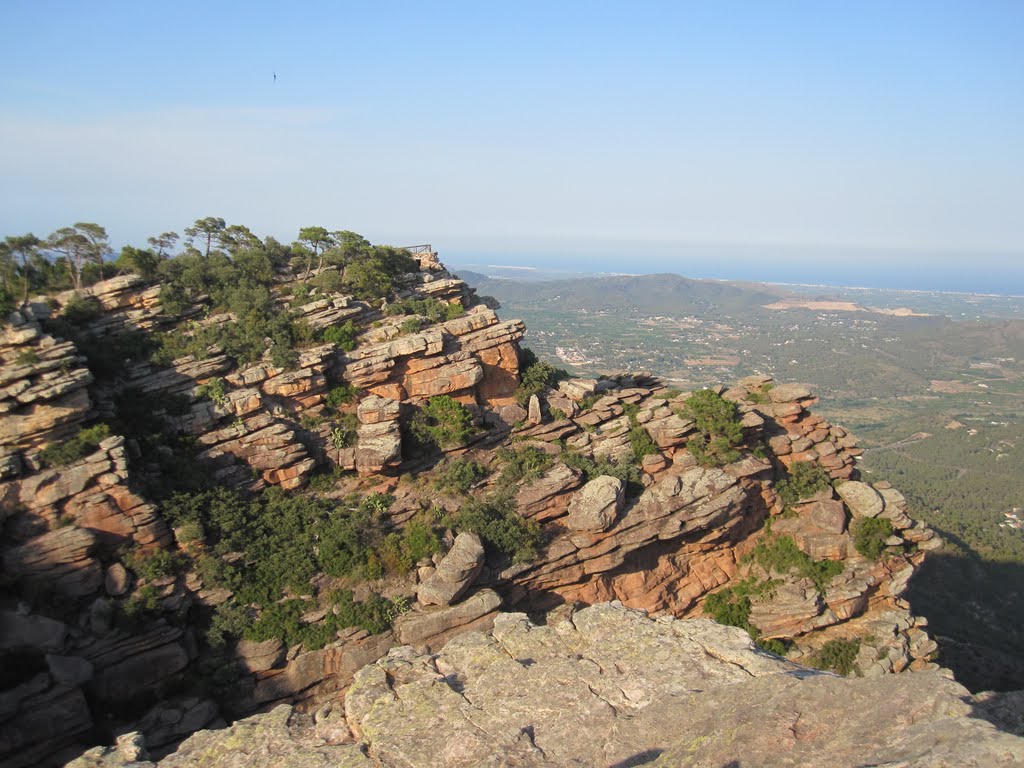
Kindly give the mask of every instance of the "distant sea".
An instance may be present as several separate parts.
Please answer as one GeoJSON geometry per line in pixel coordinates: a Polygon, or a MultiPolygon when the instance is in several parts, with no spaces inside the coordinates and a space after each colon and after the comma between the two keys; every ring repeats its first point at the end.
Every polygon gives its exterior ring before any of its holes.
{"type": "Polygon", "coordinates": [[[438,244],[444,263],[492,276],[520,279],[553,279],[605,274],[648,274],[670,272],[693,278],[743,281],[1007,295],[1024,296],[1024,254],[908,251],[828,248],[824,249],[709,245],[654,246],[638,248],[603,246],[587,254],[576,248],[541,250],[525,249],[483,250],[438,244]]]}

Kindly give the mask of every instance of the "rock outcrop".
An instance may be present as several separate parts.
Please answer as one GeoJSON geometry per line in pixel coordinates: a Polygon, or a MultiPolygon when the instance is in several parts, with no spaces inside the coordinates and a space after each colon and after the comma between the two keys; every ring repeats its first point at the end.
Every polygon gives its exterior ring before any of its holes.
{"type": "MultiPolygon", "coordinates": [[[[702,620],[652,619],[613,603],[586,608],[559,622],[536,627],[522,614],[504,614],[497,619],[492,632],[462,634],[434,655],[403,647],[359,671],[347,693],[342,716],[339,706],[326,707],[311,719],[284,707],[236,723],[228,729],[195,734],[158,764],[164,768],[192,766],[246,766],[310,765],[410,767],[616,765],[691,766],[822,766],[903,765],[1008,766],[1024,762],[1024,739],[993,726],[993,703],[977,700],[940,670],[911,676],[850,680],[800,667],[755,649],[744,632],[702,620]]],[[[114,767],[139,760],[138,739],[126,739],[118,748],[92,750],[70,764],[74,768],[114,767]]]]}
{"type": "Polygon", "coordinates": [[[776,385],[767,377],[753,377],[720,392],[737,406],[746,445],[768,444],[766,458],[741,453],[738,460],[718,468],[699,467],[687,444],[700,435],[684,407],[689,392],[667,397],[661,382],[645,373],[588,383],[562,382],[560,392],[575,398],[602,396],[575,418],[522,426],[513,433],[527,445],[552,446],[556,440],[593,459],[631,459],[631,424],[642,426],[658,449],[644,458],[642,492],[584,526],[579,512],[594,505],[567,467],[559,465],[519,491],[520,513],[543,521],[549,533],[547,547],[537,561],[493,575],[492,582],[509,600],[542,611],[562,603],[590,603],[617,598],[631,607],[678,616],[700,615],[707,594],[748,580],[776,582],[776,587],[752,598],[751,623],[763,638],[778,638],[790,643],[790,658],[809,659],[830,639],[861,638],[860,669],[866,674],[927,668],[935,646],[910,639],[915,632],[925,634],[923,620],[913,616],[901,594],[927,551],[942,544],[933,531],[909,518],[904,497],[883,483],[876,487],[848,479],[854,475],[854,459],[860,452],[853,437],[807,410],[816,397],[803,385],[776,385]],[[822,587],[791,572],[765,572],[746,557],[759,542],[768,540],[764,523],[771,518],[774,538],[789,537],[810,560],[842,562],[842,571],[822,587]],[[785,510],[772,481],[798,461],[820,466],[840,490],[828,489],[785,510]],[[890,520],[894,531],[886,557],[872,562],[857,552],[850,526],[872,514],[890,520]],[[900,616],[890,631],[870,633],[863,623],[880,616],[900,616]]]}
{"type": "Polygon", "coordinates": [[[8,319],[8,323],[0,332],[0,454],[1,480],[17,474],[23,465],[33,467],[37,450],[47,444],[72,436],[86,416],[92,404],[87,388],[94,378],[73,344],[45,334],[31,313],[12,312],[8,319]]]}
{"type": "Polygon", "coordinates": [[[485,556],[484,548],[479,536],[469,532],[462,532],[456,537],[453,546],[441,560],[432,574],[417,587],[417,598],[422,605],[450,605],[471,585],[483,568],[485,556]]]}
{"type": "Polygon", "coordinates": [[[449,395],[461,400],[498,407],[511,403],[518,383],[518,343],[524,335],[525,327],[521,321],[499,321],[494,311],[478,305],[465,316],[441,323],[426,330],[357,349],[346,357],[343,376],[351,384],[372,393],[395,400],[419,402],[436,395],[449,395]]]}
{"type": "MultiPolygon", "coordinates": [[[[698,460],[702,432],[685,407],[690,393],[669,392],[658,378],[644,371],[593,380],[571,379],[517,402],[521,321],[503,321],[430,254],[422,253],[419,272],[399,277],[397,298],[457,303],[442,322],[403,316],[339,293],[297,293],[292,277],[282,273],[272,287],[275,302],[302,295],[290,310],[320,332],[344,324],[345,343],[308,342],[285,369],[268,355],[243,366],[217,346],[167,363],[127,361],[95,379],[74,344],[43,332],[63,327],[51,315],[74,299],[69,293],[14,314],[0,339],[0,559],[18,594],[1,607],[0,661],[14,671],[0,697],[0,761],[14,765],[54,764],[61,750],[78,748],[100,732],[140,731],[150,748],[161,751],[197,729],[283,703],[295,708],[275,729],[317,712],[308,744],[364,738],[363,746],[348,745],[331,759],[418,760],[380,730],[374,714],[406,705],[373,686],[398,680],[444,695],[435,705],[454,718],[452,740],[474,756],[479,744],[501,745],[517,760],[563,760],[559,748],[535,743],[533,729],[497,734],[497,712],[486,711],[478,736],[470,736],[453,666],[427,685],[428,654],[453,638],[497,626],[494,634],[448,646],[457,656],[478,648],[482,664],[500,645],[525,671],[548,657],[513,653],[513,645],[593,649],[545,673],[572,673],[597,687],[542,688],[556,703],[577,695],[594,721],[615,729],[663,688],[596,660],[598,642],[580,622],[613,615],[646,638],[649,623],[620,608],[579,613],[577,624],[554,625],[571,607],[613,600],[666,617],[701,616],[710,593],[753,583],[748,626],[760,639],[786,641],[789,660],[814,661],[829,639],[859,642],[855,666],[865,676],[934,669],[935,642],[902,597],[910,578],[939,537],[909,517],[904,497],[884,483],[866,484],[856,477],[856,439],[808,410],[817,401],[808,388],[754,376],[719,392],[736,405],[742,435],[735,454],[713,467],[698,460]],[[364,568],[391,612],[379,632],[324,622],[339,606],[324,599],[350,578],[319,574],[302,585],[298,630],[324,630],[314,642],[235,640],[271,603],[241,604],[239,584],[219,574],[246,556],[204,539],[203,522],[178,514],[173,533],[163,515],[173,502],[154,503],[145,495],[165,478],[163,462],[182,447],[215,485],[255,494],[270,487],[315,493],[324,518],[348,513],[341,497],[375,495],[374,534],[390,547],[386,573],[382,544],[364,568]],[[469,499],[444,489],[431,465],[437,457],[403,455],[403,429],[427,400],[442,394],[466,406],[475,431],[466,444],[447,448],[446,467],[464,453],[474,496],[508,503],[535,533],[537,557],[503,554],[495,540],[516,538],[516,526],[480,509],[472,534],[453,521],[469,499]],[[136,418],[130,440],[115,434],[62,466],[47,467],[43,448],[74,438],[83,424],[124,425],[136,418]],[[758,563],[758,546],[782,538],[815,563],[833,563],[825,581],[758,563]],[[775,484],[798,461],[819,466],[836,485],[784,507],[775,484]],[[869,559],[856,549],[858,527],[875,518],[889,522],[883,556],[869,559]],[[428,521],[420,545],[433,536],[427,557],[402,551],[402,531],[413,520],[428,521]],[[507,453],[527,449],[543,459],[520,481],[506,478],[507,453]],[[212,613],[226,609],[232,641],[217,650],[204,634],[212,613]],[[530,628],[520,616],[502,617],[502,608],[549,615],[551,627],[530,628]],[[397,646],[410,646],[365,672],[345,698],[356,671],[397,646]],[[217,673],[217,702],[189,681],[217,673]],[[605,682],[590,679],[591,663],[603,663],[605,682]]],[[[135,276],[120,276],[87,289],[99,311],[81,322],[82,351],[180,323],[161,309],[158,289],[135,276]]],[[[672,697],[690,695],[690,688],[763,676],[781,680],[800,675],[792,664],[753,651],[734,632],[664,619],[654,627],[675,627],[652,648],[692,635],[689,626],[714,635],[719,658],[741,659],[731,671],[707,660],[665,679],[672,697]]],[[[189,310],[188,333],[235,318],[189,310]]],[[[117,754],[138,756],[138,739],[124,737],[117,754]]],[[[313,553],[322,545],[317,520],[309,520],[313,553]]],[[[630,735],[609,753],[643,746],[630,735]]],[[[558,703],[556,720],[568,729],[571,717],[558,703]]],[[[360,602],[371,595],[366,582],[354,585],[360,602]]]]}

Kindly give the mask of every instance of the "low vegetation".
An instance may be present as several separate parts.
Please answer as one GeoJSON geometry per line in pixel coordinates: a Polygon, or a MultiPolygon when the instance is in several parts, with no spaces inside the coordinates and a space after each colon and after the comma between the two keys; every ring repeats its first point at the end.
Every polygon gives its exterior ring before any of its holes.
{"type": "Polygon", "coordinates": [[[502,485],[507,487],[522,481],[529,481],[538,478],[551,467],[554,462],[553,457],[535,447],[529,446],[520,447],[512,449],[506,448],[499,449],[498,456],[503,465],[500,481],[502,485]]]}
{"type": "Polygon", "coordinates": [[[460,317],[465,314],[465,310],[460,302],[445,302],[433,297],[426,297],[422,298],[408,298],[390,303],[385,310],[385,315],[390,316],[413,315],[423,317],[430,323],[442,322],[460,317]]]}
{"type": "Polygon", "coordinates": [[[473,460],[462,458],[457,458],[444,461],[438,469],[438,473],[435,479],[435,485],[438,489],[462,494],[467,493],[472,486],[487,476],[488,472],[484,466],[473,460]]]}
{"type": "Polygon", "coordinates": [[[79,460],[96,451],[100,443],[112,435],[108,424],[98,424],[81,430],[72,438],[62,442],[52,443],[42,450],[39,455],[39,459],[44,467],[58,467],[67,465],[79,460]]]}
{"type": "Polygon", "coordinates": [[[818,669],[832,671],[844,676],[860,672],[856,664],[856,660],[860,649],[861,641],[858,637],[851,639],[833,639],[828,641],[807,660],[809,665],[818,669]]]}
{"type": "Polygon", "coordinates": [[[223,609],[233,621],[221,620],[218,631],[238,636],[250,630],[249,625],[239,628],[240,617],[253,605],[260,615],[271,610],[270,622],[283,595],[312,595],[311,579],[318,573],[357,580],[379,578],[391,568],[407,571],[417,560],[438,550],[439,542],[431,526],[421,519],[409,524],[400,532],[388,532],[382,516],[392,501],[388,495],[372,494],[361,501],[351,498],[339,503],[304,495],[289,495],[275,488],[249,499],[229,490],[220,488],[199,493],[177,494],[164,503],[164,515],[174,527],[189,525],[199,532],[203,552],[197,556],[196,566],[205,584],[230,588],[234,594],[233,605],[223,609]]]}
{"type": "Polygon", "coordinates": [[[162,578],[177,576],[186,571],[189,564],[189,558],[182,553],[163,549],[156,549],[145,552],[129,551],[123,556],[124,563],[140,580],[151,581],[162,578]]]}
{"type": "Polygon", "coordinates": [[[851,527],[854,538],[854,544],[857,551],[867,559],[877,561],[885,550],[886,546],[886,540],[893,535],[894,530],[891,522],[884,518],[875,517],[857,520],[851,527]]]}
{"type": "Polygon", "coordinates": [[[533,395],[539,395],[549,388],[556,387],[558,382],[570,376],[566,371],[559,369],[544,361],[540,361],[529,348],[521,348],[519,363],[521,382],[515,393],[516,401],[525,408],[533,395]]]}
{"type": "Polygon", "coordinates": [[[639,408],[636,404],[627,404],[624,409],[630,424],[629,433],[630,447],[634,461],[639,465],[645,456],[658,453],[658,447],[647,431],[637,419],[639,408]]]}
{"type": "Polygon", "coordinates": [[[789,509],[798,502],[831,487],[831,481],[824,469],[814,462],[794,462],[789,468],[786,476],[776,484],[776,489],[785,509],[789,509]]]}
{"type": "Polygon", "coordinates": [[[814,560],[800,549],[792,538],[788,536],[769,537],[758,543],[748,558],[765,570],[769,574],[773,572],[781,575],[791,574],[810,579],[824,596],[830,582],[844,570],[842,561],[825,560],[819,561],[814,560]]]}
{"type": "Polygon", "coordinates": [[[409,431],[422,449],[447,449],[465,445],[474,432],[472,415],[466,407],[448,395],[440,395],[429,398],[416,412],[409,421],[409,431]]]}
{"type": "Polygon", "coordinates": [[[735,403],[726,400],[712,389],[702,389],[695,392],[685,400],[680,415],[693,420],[700,434],[687,442],[687,448],[702,466],[721,466],[739,460],[740,454],[735,448],[743,442],[741,418],[735,403]]]}
{"type": "Polygon", "coordinates": [[[344,351],[351,351],[355,349],[357,344],[358,329],[350,319],[344,323],[330,326],[322,332],[321,339],[325,342],[334,344],[344,351]]]}
{"type": "Polygon", "coordinates": [[[760,630],[749,621],[752,608],[752,598],[768,597],[778,582],[774,580],[759,581],[751,576],[734,585],[708,595],[703,604],[703,612],[720,624],[738,627],[745,630],[760,648],[783,656],[787,650],[785,641],[777,639],[760,640],[760,630]]]}
{"type": "Polygon", "coordinates": [[[587,482],[599,476],[606,475],[618,478],[625,484],[627,498],[637,498],[643,491],[640,467],[634,462],[615,462],[608,458],[593,459],[589,458],[574,450],[567,449],[562,451],[560,459],[567,466],[578,470],[583,474],[583,478],[587,482]]]}
{"type": "Polygon", "coordinates": [[[483,499],[472,499],[465,504],[460,511],[444,520],[445,525],[457,531],[467,531],[477,533],[489,548],[510,558],[514,563],[527,562],[537,557],[540,540],[540,532],[538,523],[523,518],[517,511],[515,499],[511,492],[505,491],[483,499]]]}
{"type": "Polygon", "coordinates": [[[352,590],[340,589],[332,592],[328,597],[325,616],[316,621],[304,621],[304,614],[321,610],[319,604],[313,601],[293,598],[275,603],[264,610],[254,619],[247,609],[236,604],[222,604],[214,615],[206,636],[211,645],[221,648],[228,639],[240,637],[258,642],[277,638],[289,647],[300,643],[307,650],[318,650],[336,639],[338,631],[349,627],[360,628],[372,633],[381,633],[390,628],[394,620],[408,609],[406,601],[385,599],[372,591],[364,602],[355,602],[352,590]]]}

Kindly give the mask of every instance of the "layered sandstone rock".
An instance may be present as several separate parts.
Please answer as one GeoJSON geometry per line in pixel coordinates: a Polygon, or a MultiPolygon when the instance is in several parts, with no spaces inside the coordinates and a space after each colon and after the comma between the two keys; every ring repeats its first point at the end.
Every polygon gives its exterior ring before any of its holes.
{"type": "Polygon", "coordinates": [[[891,488],[847,482],[839,488],[860,488],[878,502],[869,512],[889,518],[895,528],[888,554],[878,562],[868,562],[856,552],[849,526],[865,513],[828,490],[797,505],[786,517],[774,520],[774,537],[789,536],[810,559],[841,561],[843,569],[824,590],[792,573],[764,573],[743,558],[764,535],[765,519],[783,512],[771,484],[773,476],[797,459],[820,464],[830,475],[842,478],[852,475],[855,440],[805,409],[815,399],[805,386],[772,387],[768,377],[754,378],[723,392],[738,403],[746,445],[757,445],[766,437],[784,453],[760,459],[748,454],[720,469],[700,468],[686,446],[697,431],[683,409],[688,392],[666,400],[657,381],[646,375],[612,377],[600,382],[603,396],[573,419],[522,427],[513,432],[520,443],[546,449],[560,439],[574,450],[597,459],[630,456],[628,406],[660,451],[644,458],[643,493],[628,501],[608,530],[585,530],[569,516],[570,489],[578,483],[567,468],[557,463],[545,476],[519,489],[520,513],[546,522],[548,544],[539,561],[493,576],[494,583],[516,600],[541,609],[564,601],[588,603],[614,598],[638,608],[684,616],[697,613],[708,592],[748,579],[775,579],[780,586],[755,598],[750,622],[765,636],[794,641],[792,656],[799,658],[813,654],[828,637],[845,637],[854,619],[891,613],[903,616],[902,626],[892,635],[882,633],[865,641],[879,657],[897,659],[890,668],[927,668],[930,663],[926,644],[910,642],[908,633],[917,624],[902,596],[908,580],[921,561],[922,551],[942,544],[932,531],[907,517],[905,500],[891,488]]]}
{"type": "Polygon", "coordinates": [[[417,402],[436,395],[449,395],[497,407],[511,403],[518,381],[518,343],[526,330],[521,321],[500,321],[492,310],[481,306],[473,309],[465,316],[436,325],[423,331],[358,348],[347,355],[343,376],[354,386],[391,399],[417,402]]]}
{"type": "MultiPolygon", "coordinates": [[[[114,437],[93,454],[64,468],[39,470],[38,448],[73,434],[85,418],[113,418],[120,397],[140,397],[170,432],[193,437],[218,484],[256,490],[274,484],[290,490],[302,487],[319,462],[359,471],[345,490],[382,489],[405,497],[388,516],[397,528],[434,504],[430,487],[368,480],[402,467],[401,420],[428,397],[450,394],[495,429],[469,449],[486,452],[507,437],[554,458],[546,473],[515,488],[519,513],[540,525],[544,546],[536,562],[515,564],[490,556],[471,534],[459,534],[447,555],[419,565],[418,584],[395,585],[389,595],[406,601],[417,591],[421,603],[398,618],[392,631],[374,635],[349,627],[316,651],[275,641],[238,645],[239,688],[228,713],[216,712],[208,699],[184,694],[117,724],[140,729],[152,747],[168,744],[223,714],[239,715],[280,702],[324,713],[314,732],[338,741],[366,731],[365,717],[346,719],[339,696],[357,670],[398,644],[437,649],[451,637],[493,625],[503,604],[540,609],[619,598],[631,606],[678,616],[698,614],[706,594],[746,579],[773,577],[777,588],[753,601],[751,620],[764,637],[792,639],[791,658],[807,659],[832,637],[861,638],[858,666],[865,676],[929,668],[935,644],[901,597],[925,550],[942,545],[931,530],[909,518],[903,496],[886,485],[855,482],[855,438],[809,411],[816,398],[807,388],[754,377],[722,392],[739,407],[745,443],[740,460],[720,468],[700,467],[688,445],[699,433],[684,411],[685,393],[672,398],[650,373],[618,374],[599,381],[566,380],[522,408],[515,401],[522,322],[501,321],[433,258],[421,257],[422,272],[402,278],[402,297],[432,296],[467,307],[466,315],[402,336],[400,321],[341,295],[315,295],[296,311],[315,329],[353,320],[359,326],[358,347],[345,353],[326,343],[300,350],[293,370],[278,368],[267,358],[243,367],[214,348],[205,359],[183,358],[166,367],[136,362],[89,391],[91,377],[72,344],[50,338],[29,317],[17,315],[0,344],[0,505],[8,541],[3,554],[4,568],[31,594],[53,592],[77,606],[64,625],[37,614],[5,622],[17,643],[0,647],[9,654],[38,646],[39,674],[20,681],[0,716],[17,724],[16,737],[0,745],[26,764],[37,764],[93,727],[89,703],[114,708],[193,669],[202,646],[187,621],[192,603],[213,607],[232,597],[226,589],[204,586],[196,573],[144,581],[126,570],[120,546],[149,549],[174,546],[159,511],[128,485],[129,456],[139,457],[138,447],[114,437]],[[776,536],[788,536],[812,559],[842,562],[844,570],[823,588],[792,573],[761,574],[744,557],[764,536],[771,515],[776,536]],[[796,460],[817,463],[843,485],[802,502],[784,517],[771,482],[796,460]],[[583,472],[557,460],[566,447],[586,459],[636,462],[630,432],[637,425],[649,434],[657,451],[642,457],[637,483],[604,476],[585,484],[583,472]],[[867,517],[885,517],[894,527],[886,558],[868,563],[853,547],[852,527],[867,517]],[[143,598],[156,601],[155,613],[133,635],[116,629],[123,606],[143,598]],[[59,724],[41,722],[47,707],[64,715],[59,724]],[[746,450],[764,441],[770,448],[765,459],[746,450]]],[[[105,311],[88,326],[96,336],[173,322],[160,311],[154,289],[130,275],[90,289],[105,311]]],[[[520,733],[507,745],[530,756],[529,738],[520,733]]],[[[159,470],[134,463],[134,477],[159,470]]],[[[322,607],[302,619],[314,623],[325,615],[322,607]]],[[[495,488],[494,478],[479,483],[481,493],[495,488]]],[[[230,316],[215,316],[200,322],[230,322],[230,316]]],[[[48,316],[52,308],[38,306],[36,317],[48,316]]],[[[124,755],[137,748],[126,738],[124,755]]]]}
{"type": "MultiPolygon", "coordinates": [[[[158,764],[167,768],[190,766],[277,766],[283,764],[404,767],[618,765],[678,765],[814,766],[907,765],[1007,766],[1024,761],[1024,739],[995,728],[996,708],[1010,704],[976,699],[942,672],[848,680],[806,669],[756,650],[744,632],[702,620],[651,619],[616,604],[589,607],[554,625],[533,626],[523,614],[503,614],[489,633],[462,634],[437,654],[423,654],[403,646],[358,672],[345,698],[343,721],[328,730],[284,707],[237,723],[229,729],[196,734],[158,764]]],[[[71,764],[75,768],[112,768],[142,757],[125,746],[93,749],[71,764]]],[[[339,709],[320,710],[341,721],[339,709]]]]}
{"type": "Polygon", "coordinates": [[[483,545],[478,535],[468,532],[464,532],[456,536],[453,546],[438,564],[433,574],[417,587],[417,600],[424,605],[449,605],[455,602],[473,582],[483,568],[485,554],[483,545]]]}
{"type": "Polygon", "coordinates": [[[35,535],[59,526],[67,526],[45,534],[55,541],[72,536],[79,528],[110,551],[129,542],[143,549],[169,545],[171,539],[170,532],[154,506],[130,489],[128,483],[128,465],[123,437],[114,436],[99,444],[97,451],[69,465],[40,471],[0,485],[0,501],[9,512],[8,536],[29,546],[35,535]]]}
{"type": "Polygon", "coordinates": [[[360,423],[357,433],[357,441],[354,454],[354,466],[361,475],[373,475],[387,468],[395,466],[401,461],[401,429],[399,419],[401,411],[399,402],[375,395],[371,395],[360,402],[357,412],[360,423]]]}
{"type": "MultiPolygon", "coordinates": [[[[45,445],[72,436],[88,414],[91,402],[87,389],[93,378],[73,344],[45,334],[35,319],[14,311],[0,334],[0,453],[10,457],[17,457],[19,453],[28,458],[45,445]]],[[[6,475],[17,474],[22,462],[9,457],[14,463],[6,475]]]]}

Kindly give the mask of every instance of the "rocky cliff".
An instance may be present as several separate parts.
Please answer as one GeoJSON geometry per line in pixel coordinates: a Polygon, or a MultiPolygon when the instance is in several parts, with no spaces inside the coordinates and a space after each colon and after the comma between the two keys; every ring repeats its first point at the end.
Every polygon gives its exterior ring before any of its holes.
{"type": "MultiPolygon", "coordinates": [[[[346,718],[357,671],[397,646],[437,650],[454,637],[501,622],[506,631],[527,626],[500,611],[524,609],[537,618],[612,599],[662,617],[717,616],[790,661],[746,650],[744,658],[778,683],[798,679],[791,662],[815,664],[870,678],[911,669],[935,680],[934,643],[901,595],[927,551],[942,544],[932,531],[910,519],[898,490],[857,480],[855,438],[810,411],[816,399],[805,387],[755,377],[712,391],[729,413],[729,449],[709,456],[712,438],[691,405],[695,393],[674,391],[646,373],[546,382],[527,391],[520,388],[521,321],[505,321],[426,252],[388,300],[434,302],[465,309],[444,320],[388,314],[386,301],[364,302],[344,293],[313,292],[289,310],[315,332],[346,326],[351,342],[306,342],[288,367],[265,358],[243,365],[219,348],[169,361],[102,354],[126,337],[236,322],[211,308],[170,315],[160,303],[160,288],[129,274],[84,290],[99,309],[78,321],[72,344],[56,322],[82,297],[64,293],[13,314],[0,339],[0,512],[4,569],[9,588],[0,607],[2,679],[0,758],[11,767],[53,763],[125,732],[140,731],[155,755],[192,733],[285,702],[296,716],[274,709],[275,740],[305,713],[319,712],[342,731],[364,727],[346,718]],[[258,635],[236,625],[225,649],[209,638],[210,616],[238,599],[215,575],[246,556],[214,547],[164,517],[172,497],[146,495],[202,470],[218,486],[257,496],[271,487],[330,506],[335,517],[350,514],[349,498],[388,498],[371,512],[380,530],[399,537],[416,525],[435,531],[440,547],[398,571],[365,570],[368,582],[317,577],[282,596],[300,611],[299,627],[320,631],[317,643],[258,635]],[[421,407],[444,395],[468,409],[466,436],[434,453],[416,450],[408,432],[421,407]],[[392,601],[386,629],[340,626],[342,611],[327,598],[338,587],[352,588],[358,602],[377,592],[392,601]],[[533,536],[528,554],[502,552],[496,543],[517,525],[533,536]],[[486,517],[508,508],[518,522],[494,517],[486,530],[457,521],[466,508],[486,517]],[[97,438],[64,462],[53,460],[53,448],[82,442],[93,431],[97,438]],[[817,474],[813,493],[785,491],[808,466],[817,474]],[[444,480],[454,467],[473,472],[458,489],[444,480]],[[192,464],[167,463],[183,445],[192,464]],[[131,437],[95,429],[118,423],[131,437]],[[881,531],[865,549],[863,531],[881,531]]],[[[508,744],[528,761],[548,753],[520,729],[508,744]]],[[[296,277],[282,274],[274,287],[280,302],[296,294],[296,277]]],[[[390,663],[420,669],[430,657],[405,650],[390,663]]],[[[250,604],[236,606],[250,624],[272,610],[250,604]]]]}
{"type": "MultiPolygon", "coordinates": [[[[1024,763],[1024,738],[1009,732],[1016,705],[1007,698],[974,699],[943,671],[850,680],[801,667],[756,649],[744,631],[703,620],[651,619],[618,603],[596,605],[537,627],[522,613],[500,614],[491,631],[462,634],[433,655],[402,647],[357,672],[344,700],[331,701],[309,716],[284,705],[223,729],[195,734],[158,764],[164,768],[191,766],[437,766],[763,766],[1009,766],[1024,763]]],[[[69,764],[75,768],[150,766],[139,734],[125,734],[115,748],[96,748],[69,764]]]]}

